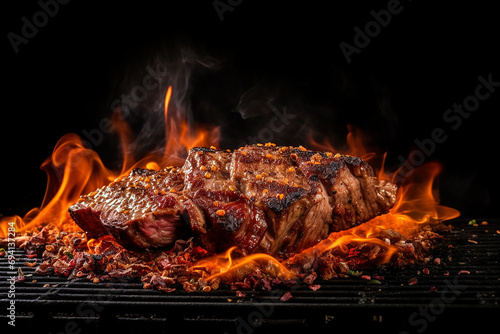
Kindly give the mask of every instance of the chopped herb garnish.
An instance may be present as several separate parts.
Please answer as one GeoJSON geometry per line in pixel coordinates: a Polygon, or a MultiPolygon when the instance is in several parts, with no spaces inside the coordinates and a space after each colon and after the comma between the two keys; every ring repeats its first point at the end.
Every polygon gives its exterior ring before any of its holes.
{"type": "Polygon", "coordinates": [[[349,272],[347,274],[350,276],[358,276],[362,275],[362,271],[357,271],[349,270],[349,272]]]}

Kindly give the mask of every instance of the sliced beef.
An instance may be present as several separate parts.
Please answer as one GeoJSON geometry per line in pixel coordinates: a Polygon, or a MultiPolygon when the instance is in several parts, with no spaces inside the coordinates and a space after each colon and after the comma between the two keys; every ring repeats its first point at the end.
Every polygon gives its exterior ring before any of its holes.
{"type": "Polygon", "coordinates": [[[396,200],[397,186],[389,181],[378,179],[374,174],[372,167],[362,159],[358,157],[320,152],[307,151],[298,149],[290,153],[293,161],[303,173],[307,179],[319,179],[325,187],[329,197],[329,203],[333,210],[330,231],[338,231],[347,229],[367,221],[377,216],[388,212],[390,208],[394,205],[396,200]]]}
{"type": "Polygon", "coordinates": [[[281,257],[288,257],[325,239],[331,232],[350,228],[388,211],[395,201],[397,188],[394,184],[376,178],[371,167],[360,158],[310,151],[301,148],[279,147],[270,144],[246,146],[232,152],[202,148],[197,148],[190,151],[183,168],[185,174],[184,194],[192,199],[205,213],[206,226],[190,225],[203,246],[211,251],[219,251],[235,244],[247,252],[263,252],[281,257]]]}
{"type": "Polygon", "coordinates": [[[258,250],[267,253],[287,257],[299,251],[315,244],[328,236],[332,213],[326,190],[318,178],[307,178],[296,165],[290,156],[290,149],[286,147],[276,148],[278,147],[270,146],[247,146],[234,151],[231,167],[231,178],[237,183],[237,187],[261,209],[265,212],[268,228],[258,250]]]}
{"type": "Polygon", "coordinates": [[[193,199],[194,203],[204,212],[206,218],[203,225],[196,221],[191,221],[191,229],[201,243],[207,250],[215,252],[222,251],[234,245],[238,246],[246,253],[251,253],[259,244],[267,229],[267,225],[264,214],[254,203],[241,193],[231,178],[229,169],[232,156],[230,152],[205,148],[195,148],[190,151],[183,168],[185,177],[184,182],[184,194],[193,199]]]}
{"type": "Polygon", "coordinates": [[[357,157],[321,152],[308,151],[302,147],[277,147],[271,144],[246,146],[232,152],[207,148],[192,148],[183,166],[156,171],[139,169],[90,194],[83,197],[68,210],[78,225],[92,237],[111,234],[124,246],[130,248],[154,248],[170,246],[178,239],[187,237],[192,233],[203,247],[212,252],[220,252],[236,244],[244,253],[263,252],[281,257],[288,257],[316,244],[327,237],[329,233],[350,228],[388,211],[395,204],[397,186],[388,181],[378,179],[369,164],[357,157]]]}
{"type": "Polygon", "coordinates": [[[120,178],[108,185],[80,198],[78,202],[69,208],[70,215],[77,224],[92,238],[110,234],[124,247],[144,249],[165,247],[171,245],[178,239],[186,238],[190,233],[188,222],[192,220],[203,221],[203,215],[198,208],[190,199],[182,195],[183,182],[182,175],[178,170],[171,168],[157,172],[152,170],[140,169],[132,170],[129,175],[120,178]]]}

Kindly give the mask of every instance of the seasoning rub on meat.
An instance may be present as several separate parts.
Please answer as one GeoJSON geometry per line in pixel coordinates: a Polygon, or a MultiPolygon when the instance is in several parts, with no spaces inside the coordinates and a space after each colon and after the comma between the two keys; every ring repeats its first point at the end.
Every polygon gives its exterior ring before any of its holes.
{"type": "Polygon", "coordinates": [[[358,157],[306,150],[302,147],[278,147],[271,143],[245,146],[233,151],[204,148],[192,148],[183,166],[177,168],[171,167],[158,171],[137,169],[88,195],[82,196],[80,200],[69,208],[70,215],[80,227],[92,237],[110,234],[126,248],[161,248],[170,246],[178,239],[186,238],[192,235],[199,244],[209,251],[220,252],[236,244],[244,253],[263,252],[280,257],[289,257],[325,239],[330,232],[344,230],[360,224],[388,211],[395,204],[397,186],[389,181],[378,179],[369,164],[358,157]]]}

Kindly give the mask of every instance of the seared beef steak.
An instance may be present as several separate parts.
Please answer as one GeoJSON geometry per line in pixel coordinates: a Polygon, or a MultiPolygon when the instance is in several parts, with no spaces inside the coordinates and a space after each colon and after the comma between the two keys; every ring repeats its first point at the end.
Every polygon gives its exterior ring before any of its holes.
{"type": "Polygon", "coordinates": [[[195,148],[190,151],[183,168],[169,168],[159,171],[137,170],[90,194],[83,197],[69,209],[72,217],[92,238],[111,233],[124,247],[149,248],[166,247],[179,238],[185,238],[192,232],[200,244],[208,250],[215,252],[224,250],[233,245],[240,247],[245,253],[263,252],[282,257],[288,257],[325,239],[330,232],[342,230],[358,225],[376,216],[387,212],[395,204],[397,186],[388,181],[377,179],[371,167],[360,158],[329,153],[309,151],[303,148],[277,147],[273,144],[245,146],[233,152],[204,148],[195,148]]]}
{"type": "Polygon", "coordinates": [[[257,206],[265,212],[269,227],[260,245],[259,251],[288,257],[325,239],[330,232],[342,230],[358,225],[376,216],[386,212],[395,203],[397,187],[393,184],[376,178],[371,167],[361,158],[309,151],[303,148],[277,147],[273,145],[257,146],[243,147],[234,151],[231,168],[231,177],[244,194],[253,200],[257,206]]]}
{"type": "Polygon", "coordinates": [[[263,212],[255,206],[253,202],[239,191],[236,183],[230,177],[230,167],[232,155],[230,152],[205,148],[195,148],[190,151],[183,168],[185,177],[184,184],[184,194],[192,199],[203,211],[206,217],[206,224],[202,226],[199,222],[191,222],[192,230],[207,250],[216,252],[224,250],[233,245],[237,245],[247,253],[251,253],[260,242],[267,229],[267,224],[263,212]]]}
{"type": "Polygon", "coordinates": [[[78,202],[69,208],[70,215],[89,236],[93,238],[108,234],[113,235],[116,240],[126,248],[155,248],[169,246],[177,240],[189,236],[188,222],[194,220],[204,220],[203,215],[190,199],[180,194],[183,186],[181,175],[178,170],[172,168],[156,172],[152,170],[140,169],[132,170],[129,175],[120,178],[108,185],[80,198],[78,202]]]}
{"type": "Polygon", "coordinates": [[[247,146],[234,151],[231,167],[231,177],[245,195],[254,201],[256,206],[265,212],[268,224],[268,228],[258,250],[267,253],[288,256],[317,243],[328,236],[330,228],[332,210],[328,202],[328,197],[324,187],[317,177],[307,178],[292,159],[294,150],[287,147],[259,146],[247,146]]]}

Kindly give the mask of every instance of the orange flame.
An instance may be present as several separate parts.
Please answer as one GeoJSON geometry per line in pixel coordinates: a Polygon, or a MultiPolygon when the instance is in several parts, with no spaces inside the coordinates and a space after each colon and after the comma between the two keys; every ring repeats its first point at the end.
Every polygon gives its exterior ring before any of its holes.
{"type": "MultiPolygon", "coordinates": [[[[391,229],[406,237],[418,231],[418,227],[427,224],[432,224],[455,218],[461,214],[458,210],[445,206],[439,205],[437,191],[433,186],[436,178],[440,173],[443,167],[438,163],[429,163],[416,168],[407,175],[405,182],[400,186],[396,203],[388,213],[374,218],[370,221],[350,229],[330,234],[328,238],[290,259],[284,263],[293,263],[294,259],[303,256],[317,256],[333,250],[336,254],[345,254],[358,245],[364,244],[369,245],[375,245],[380,248],[375,258],[371,260],[370,264],[383,264],[389,262],[397,250],[395,246],[384,242],[382,238],[378,238],[384,230],[391,229]]],[[[384,170],[384,166],[386,155],[378,156],[374,154],[368,154],[364,147],[361,131],[351,132],[352,126],[348,136],[348,154],[352,152],[363,155],[365,160],[378,161],[380,165],[377,175],[381,179],[394,179],[398,172],[390,174],[384,170]]],[[[324,148],[329,146],[326,141],[318,145],[324,148]]],[[[318,146],[317,141],[312,144],[318,146]]]]}
{"type": "MultiPolygon", "coordinates": [[[[189,150],[196,146],[217,146],[219,141],[219,127],[212,129],[189,124],[182,109],[171,103],[172,87],[166,91],[164,115],[165,125],[165,145],[162,154],[154,153],[137,160],[128,149],[135,140],[126,122],[120,118],[119,110],[113,116],[113,124],[120,137],[123,151],[123,163],[120,171],[113,171],[106,168],[95,151],[87,148],[76,134],[68,134],[62,137],[56,145],[52,154],[41,166],[48,176],[46,193],[40,208],[34,208],[23,217],[5,217],[0,222],[0,237],[7,236],[8,222],[14,222],[19,233],[32,230],[44,223],[52,223],[66,231],[75,231],[79,229],[70,218],[67,210],[69,206],[77,201],[79,197],[107,184],[118,177],[127,173],[133,168],[148,168],[157,170],[172,165],[182,164],[189,150]]],[[[400,187],[397,202],[390,212],[349,230],[333,233],[327,239],[297,255],[310,254],[318,255],[333,250],[337,253],[346,254],[355,246],[364,244],[375,245],[380,248],[372,262],[377,264],[388,263],[396,251],[395,247],[378,238],[383,230],[392,229],[404,235],[411,234],[419,225],[454,218],[460,214],[457,210],[439,205],[433,186],[434,180],[441,170],[441,165],[434,163],[419,167],[409,174],[405,183],[400,187]]],[[[191,269],[209,273],[208,280],[215,278],[230,281],[243,278],[257,267],[273,276],[287,279],[296,278],[284,263],[267,254],[255,254],[244,256],[234,247],[221,254],[196,262],[191,269]]],[[[366,146],[367,140],[358,128],[350,126],[347,138],[348,149],[338,151],[326,140],[318,142],[311,139],[310,143],[313,149],[337,152],[359,156],[376,166],[379,178],[392,179],[395,174],[387,173],[384,169],[385,155],[377,155],[370,153],[366,146]]],[[[114,245],[110,235],[94,240],[89,240],[87,245],[90,252],[100,252],[114,245]]]]}
{"type": "Polygon", "coordinates": [[[225,252],[212,257],[199,260],[192,268],[192,270],[201,270],[206,271],[211,275],[205,280],[209,281],[214,278],[218,277],[225,281],[231,282],[241,280],[253,271],[257,267],[273,277],[278,277],[284,279],[293,279],[297,277],[284,266],[275,258],[267,254],[259,253],[249,255],[241,257],[241,254],[237,254],[237,247],[231,247],[225,252]]]}
{"type": "Polygon", "coordinates": [[[149,168],[157,170],[168,166],[182,163],[189,150],[196,146],[217,146],[219,141],[219,128],[210,129],[199,126],[190,126],[182,113],[175,113],[171,116],[168,110],[173,88],[169,87],[165,99],[165,148],[162,154],[150,154],[137,161],[133,153],[127,149],[134,140],[132,133],[125,121],[121,119],[119,110],[112,117],[113,124],[120,137],[123,151],[123,161],[121,171],[115,171],[107,169],[96,152],[86,147],[80,137],[75,134],[66,134],[57,143],[51,156],[42,164],[41,169],[46,172],[48,179],[45,195],[41,207],[30,210],[24,217],[15,216],[5,217],[0,220],[0,237],[7,237],[9,222],[15,223],[17,233],[23,233],[34,229],[44,223],[51,223],[66,231],[76,231],[80,229],[71,219],[68,212],[68,207],[77,201],[80,196],[91,192],[109,183],[121,175],[128,174],[132,168],[149,168]]]}
{"type": "Polygon", "coordinates": [[[102,254],[107,250],[110,248],[119,249],[123,249],[115,240],[112,236],[108,235],[100,237],[97,239],[91,239],[87,241],[88,252],[91,254],[102,254]]]}

